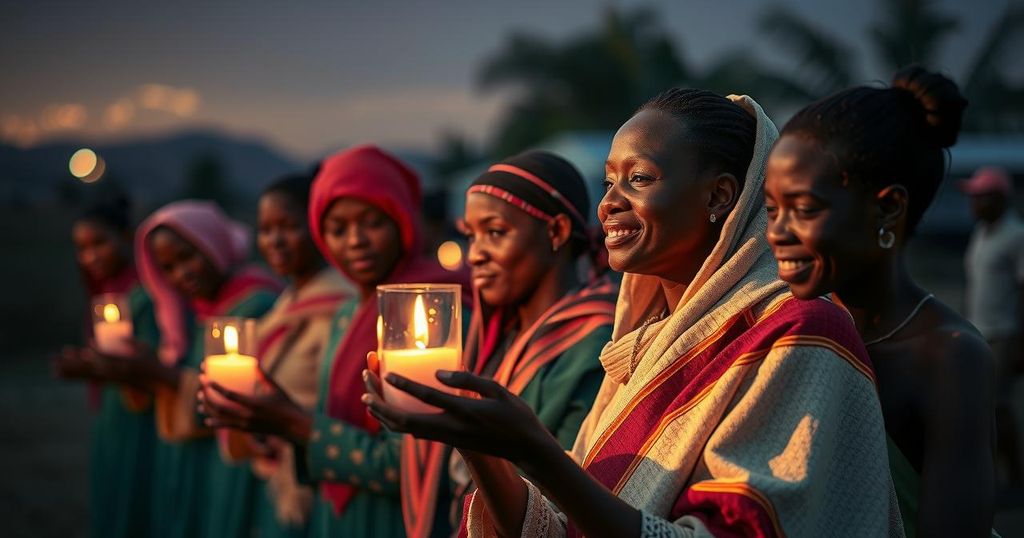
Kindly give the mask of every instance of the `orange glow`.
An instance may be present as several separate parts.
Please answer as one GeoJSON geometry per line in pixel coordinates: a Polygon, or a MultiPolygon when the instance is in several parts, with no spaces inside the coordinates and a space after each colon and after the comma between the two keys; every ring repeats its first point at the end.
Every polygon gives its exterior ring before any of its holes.
{"type": "Polygon", "coordinates": [[[459,269],[461,267],[463,255],[461,247],[454,241],[446,241],[439,246],[437,254],[439,263],[447,270],[452,271],[459,269]]]}
{"type": "Polygon", "coordinates": [[[427,317],[424,306],[422,295],[417,295],[414,306],[413,321],[413,333],[415,341],[415,345],[420,349],[424,349],[427,347],[428,333],[428,326],[427,317]]]}
{"type": "Polygon", "coordinates": [[[80,179],[84,179],[94,171],[97,166],[99,159],[95,152],[87,148],[83,148],[76,151],[72,156],[69,162],[69,169],[72,175],[80,179]]]}
{"type": "Polygon", "coordinates": [[[103,316],[104,320],[108,323],[114,323],[120,321],[120,313],[117,305],[113,304],[106,304],[103,308],[103,316]]]}

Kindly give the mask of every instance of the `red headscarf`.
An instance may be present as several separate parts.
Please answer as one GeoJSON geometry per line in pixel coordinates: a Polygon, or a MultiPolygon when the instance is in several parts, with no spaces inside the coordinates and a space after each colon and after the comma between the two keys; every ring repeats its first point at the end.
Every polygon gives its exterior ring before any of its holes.
{"type": "MultiPolygon", "coordinates": [[[[381,284],[424,282],[469,284],[466,271],[454,272],[446,271],[434,260],[420,256],[421,239],[418,227],[422,197],[418,175],[398,159],[374,146],[364,145],[341,152],[325,160],[311,188],[309,211],[309,224],[314,240],[326,259],[344,273],[323,240],[323,217],[334,202],[341,198],[354,198],[378,208],[397,224],[404,252],[396,266],[381,284]]],[[[361,375],[367,352],[377,349],[376,321],[379,313],[376,295],[363,298],[334,357],[326,405],[328,415],[375,433],[380,427],[368,414],[360,398],[364,391],[361,375]]],[[[343,482],[325,483],[321,486],[324,497],[330,501],[338,514],[342,513],[347,503],[357,491],[356,487],[343,482]]]]}
{"type": "Polygon", "coordinates": [[[157,322],[161,333],[160,359],[169,364],[174,364],[184,356],[188,349],[190,332],[186,325],[186,310],[189,306],[200,318],[221,313],[225,306],[252,290],[260,287],[280,291],[280,283],[270,275],[257,267],[241,267],[247,256],[250,233],[244,225],[229,218],[216,204],[206,201],[187,200],[172,203],[155,212],[140,225],[136,238],[136,260],[141,281],[154,302],[157,322]],[[155,262],[148,246],[148,238],[157,227],[169,228],[193,245],[221,272],[230,276],[212,301],[197,299],[189,302],[173,288],[155,262]]]}

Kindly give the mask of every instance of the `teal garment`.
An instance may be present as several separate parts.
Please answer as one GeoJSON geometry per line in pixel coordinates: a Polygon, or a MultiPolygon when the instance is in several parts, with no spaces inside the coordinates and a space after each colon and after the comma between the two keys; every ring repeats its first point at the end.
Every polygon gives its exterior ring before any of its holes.
{"type": "Polygon", "coordinates": [[[602,349],[611,340],[612,326],[606,325],[596,329],[537,372],[519,395],[536,414],[542,423],[556,438],[564,449],[570,450],[575,442],[579,430],[585,418],[590,411],[604,377],[605,373],[599,359],[602,349]]]}
{"type": "MultiPolygon", "coordinates": [[[[137,411],[126,406],[119,385],[105,385],[100,388],[100,408],[94,424],[91,449],[90,482],[90,535],[96,537],[126,538],[148,535],[151,517],[152,478],[156,437],[152,405],[137,411]]],[[[155,349],[159,342],[159,331],[156,324],[153,303],[141,286],[135,286],[128,294],[134,337],[155,349]]]]}
{"type": "MultiPolygon", "coordinates": [[[[233,465],[223,462],[216,441],[212,436],[179,442],[160,442],[157,448],[157,470],[155,474],[154,517],[153,535],[168,538],[249,538],[256,526],[256,513],[254,509],[259,481],[252,474],[247,461],[233,465]]],[[[258,318],[272,308],[277,295],[269,290],[256,290],[222,315],[258,318]]],[[[198,370],[204,358],[204,329],[202,324],[196,323],[190,350],[182,362],[182,367],[198,370]]],[[[202,420],[197,413],[196,420],[202,420]]]]}
{"type": "Polygon", "coordinates": [[[296,446],[296,474],[302,482],[345,482],[359,487],[341,515],[336,514],[332,505],[317,492],[310,520],[309,535],[314,538],[340,536],[356,538],[403,537],[405,533],[400,504],[398,475],[400,436],[383,430],[374,434],[326,415],[326,405],[332,367],[337,350],[358,306],[358,301],[348,301],[340,307],[332,322],[332,330],[319,376],[318,398],[311,438],[305,447],[296,446]]]}

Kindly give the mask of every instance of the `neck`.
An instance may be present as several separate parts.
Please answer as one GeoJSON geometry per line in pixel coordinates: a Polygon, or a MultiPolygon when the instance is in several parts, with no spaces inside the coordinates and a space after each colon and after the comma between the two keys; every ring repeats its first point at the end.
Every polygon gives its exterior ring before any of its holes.
{"type": "Polygon", "coordinates": [[[901,250],[883,258],[872,268],[867,269],[856,281],[835,291],[833,297],[851,313],[858,331],[864,341],[868,341],[879,337],[890,331],[903,321],[916,304],[927,294],[909,275],[901,250]]]}
{"type": "Polygon", "coordinates": [[[670,313],[674,313],[678,307],[682,297],[685,293],[689,285],[687,284],[664,279],[661,279],[661,285],[665,296],[666,304],[670,313]]]}
{"type": "Polygon", "coordinates": [[[579,279],[570,263],[561,263],[556,269],[549,272],[541,281],[536,289],[527,300],[517,307],[517,311],[520,327],[524,330],[531,326],[555,303],[572,290],[580,285],[579,279]]]}
{"type": "Polygon", "coordinates": [[[305,287],[319,272],[323,267],[323,263],[314,264],[302,271],[296,273],[292,275],[293,284],[296,291],[298,291],[305,287]]]}

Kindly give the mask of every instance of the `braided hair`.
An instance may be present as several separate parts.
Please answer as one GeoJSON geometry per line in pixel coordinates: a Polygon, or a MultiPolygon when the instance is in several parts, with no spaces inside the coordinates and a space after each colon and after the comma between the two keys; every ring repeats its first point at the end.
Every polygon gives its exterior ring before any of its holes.
{"type": "Polygon", "coordinates": [[[655,110],[669,114],[682,121],[684,127],[696,145],[698,152],[698,167],[703,170],[713,167],[723,172],[732,174],[742,186],[752,157],[756,138],[756,120],[751,114],[727,98],[706,90],[683,88],[672,88],[656,96],[640,107],[637,111],[655,110]]]}
{"type": "Polygon", "coordinates": [[[811,104],[798,112],[784,127],[781,134],[799,136],[816,142],[835,159],[844,184],[852,184],[876,190],[895,184],[902,184],[908,190],[907,229],[911,234],[933,199],[945,174],[944,149],[955,144],[962,122],[963,113],[968,103],[954,82],[939,74],[930,72],[919,66],[911,66],[896,73],[890,88],[857,87],[841,91],[811,104]]]}

